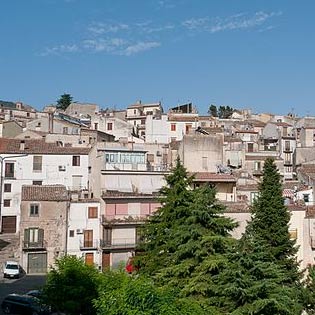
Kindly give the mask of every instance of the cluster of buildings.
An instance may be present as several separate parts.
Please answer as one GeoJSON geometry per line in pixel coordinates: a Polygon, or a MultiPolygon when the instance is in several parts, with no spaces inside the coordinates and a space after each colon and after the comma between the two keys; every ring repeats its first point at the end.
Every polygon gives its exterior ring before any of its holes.
{"type": "Polygon", "coordinates": [[[97,105],[73,103],[63,112],[50,105],[39,112],[24,103],[0,102],[0,239],[8,235],[15,237],[17,243],[14,256],[27,273],[45,273],[58,257],[67,254],[82,257],[87,264],[94,264],[101,270],[124,263],[132,256],[138,243],[142,237],[140,228],[148,217],[160,206],[158,197],[160,188],[165,184],[165,177],[170,171],[179,155],[183,164],[194,177],[193,187],[204,185],[215,185],[218,199],[227,206],[225,215],[235,219],[240,225],[232,234],[240,238],[250,217],[250,206],[257,195],[264,162],[267,157],[274,158],[283,180],[283,197],[291,213],[290,234],[299,247],[298,256],[302,268],[314,263],[315,251],[315,220],[314,193],[315,171],[315,117],[298,118],[293,115],[254,114],[249,110],[235,111],[230,119],[199,115],[191,103],[175,107],[165,113],[161,103],[144,104],[139,101],[123,110],[100,109],[97,105]]]}

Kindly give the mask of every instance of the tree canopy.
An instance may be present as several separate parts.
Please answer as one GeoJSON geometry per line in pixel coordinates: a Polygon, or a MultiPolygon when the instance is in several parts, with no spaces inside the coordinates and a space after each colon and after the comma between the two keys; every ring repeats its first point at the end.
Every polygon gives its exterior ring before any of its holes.
{"type": "Polygon", "coordinates": [[[145,241],[142,248],[144,252],[139,258],[142,264],[140,272],[151,275],[158,285],[180,289],[182,296],[193,296],[207,306],[207,299],[212,293],[212,277],[225,267],[226,260],[225,255],[234,241],[229,234],[237,225],[232,220],[223,216],[224,206],[217,201],[215,189],[207,186],[192,190],[191,186],[193,178],[188,176],[187,172],[178,159],[177,164],[170,175],[166,177],[167,185],[161,189],[162,199],[162,206],[149,220],[145,227],[145,241]]]}
{"type": "Polygon", "coordinates": [[[208,112],[212,117],[216,117],[224,119],[230,118],[232,115],[235,109],[229,106],[222,106],[222,105],[218,107],[216,105],[212,104],[209,107],[208,112]]]}
{"type": "Polygon", "coordinates": [[[64,110],[72,103],[73,97],[69,94],[65,93],[60,96],[60,97],[57,101],[57,108],[63,110],[64,110]]]}
{"type": "Polygon", "coordinates": [[[213,303],[229,314],[277,314],[290,315],[301,314],[303,309],[301,278],[295,256],[296,252],[294,241],[290,239],[289,228],[290,215],[282,197],[281,178],[273,159],[265,159],[263,177],[259,187],[259,195],[252,206],[252,219],[248,224],[242,238],[238,243],[234,252],[229,253],[229,266],[218,276],[217,285],[217,291],[213,303]]]}

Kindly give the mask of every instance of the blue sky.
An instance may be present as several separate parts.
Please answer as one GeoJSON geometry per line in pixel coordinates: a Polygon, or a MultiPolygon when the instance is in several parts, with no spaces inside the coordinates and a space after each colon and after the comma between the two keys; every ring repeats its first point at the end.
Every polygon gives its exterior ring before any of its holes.
{"type": "Polygon", "coordinates": [[[315,1],[273,0],[72,0],[0,0],[0,7],[0,99],[27,103],[41,110],[45,105],[55,103],[59,96],[65,92],[71,94],[76,101],[96,103],[103,107],[124,108],[139,99],[145,102],[161,101],[166,109],[191,100],[203,115],[210,104],[227,105],[237,108],[250,108],[255,112],[272,112],[284,115],[293,110],[298,115],[315,115],[315,21],[314,17],[315,1]]]}

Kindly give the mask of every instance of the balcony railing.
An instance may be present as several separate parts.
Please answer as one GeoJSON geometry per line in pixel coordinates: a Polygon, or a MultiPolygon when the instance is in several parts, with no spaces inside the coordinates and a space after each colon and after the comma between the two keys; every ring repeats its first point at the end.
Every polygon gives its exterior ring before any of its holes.
{"type": "Polygon", "coordinates": [[[293,152],[293,148],[289,147],[285,147],[284,150],[285,153],[292,153],[293,152]]]}
{"type": "Polygon", "coordinates": [[[289,166],[293,165],[291,160],[285,160],[284,163],[285,166],[289,166]]]}
{"type": "Polygon", "coordinates": [[[132,249],[136,248],[137,245],[134,239],[130,239],[126,238],[127,239],[116,239],[112,241],[105,240],[101,240],[101,245],[102,249],[132,249]]]}
{"type": "Polygon", "coordinates": [[[102,215],[102,224],[105,225],[142,225],[150,215],[151,214],[144,214],[142,215],[137,216],[125,215],[102,215]]]}
{"type": "Polygon", "coordinates": [[[23,250],[35,250],[46,249],[47,245],[47,241],[43,240],[41,241],[34,242],[28,241],[24,241],[23,244],[23,250]]]}
{"type": "Polygon", "coordinates": [[[95,240],[97,239],[93,240],[81,240],[80,243],[80,250],[86,250],[97,249],[99,246],[99,242],[100,244],[99,240],[95,240]]]}

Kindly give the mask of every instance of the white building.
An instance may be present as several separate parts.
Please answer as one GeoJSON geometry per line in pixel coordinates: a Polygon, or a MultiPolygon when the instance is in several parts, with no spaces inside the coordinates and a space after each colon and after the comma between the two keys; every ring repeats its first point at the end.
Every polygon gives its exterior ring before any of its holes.
{"type": "Polygon", "coordinates": [[[65,186],[70,190],[79,190],[88,188],[88,171],[89,163],[88,158],[89,148],[62,147],[55,143],[47,143],[42,140],[26,140],[6,139],[0,138],[1,169],[2,173],[0,186],[3,193],[1,203],[1,229],[2,233],[16,233],[19,225],[20,217],[21,191],[22,185],[51,185],[60,184],[65,186]]]}

